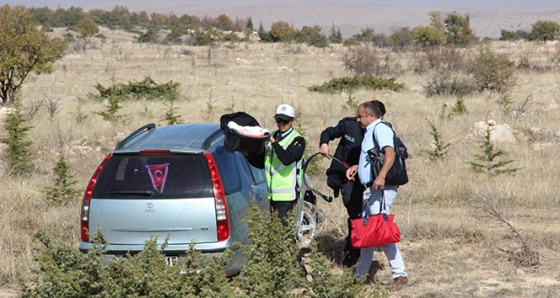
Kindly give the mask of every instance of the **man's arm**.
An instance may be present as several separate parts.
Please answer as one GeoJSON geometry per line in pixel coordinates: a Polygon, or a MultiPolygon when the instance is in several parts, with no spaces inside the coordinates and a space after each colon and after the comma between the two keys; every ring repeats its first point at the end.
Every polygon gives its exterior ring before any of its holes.
{"type": "Polygon", "coordinates": [[[288,165],[301,159],[305,150],[306,143],[304,137],[298,137],[285,149],[280,145],[276,142],[272,143],[273,148],[281,162],[285,165],[288,165]]]}
{"type": "Polygon", "coordinates": [[[395,152],[394,148],[389,146],[385,146],[383,149],[384,152],[384,156],[383,165],[378,175],[375,179],[373,185],[374,189],[379,190],[383,189],[385,184],[385,179],[387,175],[395,160],[396,153],[395,152]]]}
{"type": "Polygon", "coordinates": [[[330,127],[328,127],[321,132],[320,137],[320,145],[323,144],[328,144],[330,140],[331,141],[337,138],[344,136],[344,121],[340,120],[337,124],[330,127]]]}
{"type": "Polygon", "coordinates": [[[330,158],[331,156],[329,146],[329,142],[337,138],[344,136],[344,121],[340,120],[337,124],[327,128],[321,132],[320,137],[320,153],[324,156],[330,158]]]}

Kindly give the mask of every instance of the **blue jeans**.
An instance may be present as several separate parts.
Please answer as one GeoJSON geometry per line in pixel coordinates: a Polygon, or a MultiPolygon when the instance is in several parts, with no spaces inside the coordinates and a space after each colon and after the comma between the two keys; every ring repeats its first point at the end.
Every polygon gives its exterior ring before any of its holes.
{"type": "MultiPolygon", "coordinates": [[[[380,202],[383,190],[386,208],[386,212],[389,213],[393,202],[395,201],[398,187],[394,186],[388,186],[381,190],[374,190],[372,186],[363,191],[363,207],[371,196],[373,203],[370,209],[371,214],[378,214],[380,210],[380,202]]],[[[407,276],[403,259],[398,248],[395,243],[387,245],[381,247],[388,259],[393,278],[401,276],[407,276]]],[[[360,256],[358,259],[354,272],[355,278],[360,278],[368,274],[373,258],[375,247],[369,247],[360,249],[360,256]]]]}

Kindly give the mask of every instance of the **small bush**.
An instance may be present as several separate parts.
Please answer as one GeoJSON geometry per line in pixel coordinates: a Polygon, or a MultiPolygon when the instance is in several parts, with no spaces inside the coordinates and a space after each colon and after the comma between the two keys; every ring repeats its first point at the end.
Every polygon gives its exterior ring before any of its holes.
{"type": "Polygon", "coordinates": [[[105,103],[105,107],[106,107],[105,111],[99,111],[94,113],[102,117],[105,121],[109,121],[115,123],[120,121],[124,122],[127,120],[127,116],[118,114],[118,113],[122,108],[121,102],[122,100],[122,96],[114,95],[116,94],[111,94],[107,99],[105,103]]]}
{"type": "Polygon", "coordinates": [[[503,150],[496,150],[494,143],[490,140],[491,134],[491,128],[492,127],[488,126],[485,132],[482,143],[479,145],[482,150],[482,154],[474,155],[475,160],[468,163],[473,171],[477,173],[487,173],[491,175],[508,174],[516,172],[519,168],[506,168],[506,166],[515,160],[500,160],[503,156],[507,156],[509,154],[503,150]]]}
{"type": "Polygon", "coordinates": [[[77,189],[75,187],[78,182],[70,173],[69,168],[63,155],[61,155],[58,161],[53,169],[54,174],[56,175],[54,185],[45,189],[45,194],[46,198],[50,205],[59,206],[65,205],[76,199],[81,192],[77,189]]]}
{"type": "Polygon", "coordinates": [[[414,39],[414,35],[412,31],[407,27],[403,27],[392,34],[390,35],[389,39],[393,49],[403,51],[407,50],[413,47],[415,42],[414,39]]]}
{"type": "Polygon", "coordinates": [[[451,95],[461,97],[477,92],[480,88],[474,83],[466,77],[458,75],[453,75],[449,72],[444,71],[436,73],[426,85],[425,90],[427,97],[430,97],[446,95],[451,95]]]}
{"type": "Polygon", "coordinates": [[[180,96],[178,89],[180,84],[172,81],[162,84],[157,84],[154,80],[149,77],[145,77],[142,81],[134,83],[135,82],[130,82],[127,84],[118,83],[108,87],[104,87],[100,83],[95,86],[99,93],[96,97],[102,99],[107,99],[112,96],[116,96],[123,99],[178,99],[180,96]]]}
{"type": "Polygon", "coordinates": [[[506,41],[516,41],[521,39],[521,35],[520,37],[516,32],[502,29],[501,31],[501,35],[499,39],[499,40],[506,41]]]}
{"type": "Polygon", "coordinates": [[[17,102],[16,104],[15,110],[9,114],[4,121],[4,129],[7,134],[7,136],[0,138],[0,142],[7,144],[8,147],[4,156],[8,166],[7,168],[10,175],[23,175],[32,172],[34,168],[33,161],[35,157],[35,154],[31,152],[32,141],[27,140],[27,134],[34,126],[27,125],[28,120],[21,111],[21,107],[17,102]]]}
{"type": "Polygon", "coordinates": [[[164,103],[165,107],[167,108],[165,114],[160,118],[168,125],[178,124],[183,123],[183,121],[180,114],[177,114],[177,109],[175,105],[175,100],[169,98],[168,103],[164,103]]]}
{"type": "Polygon", "coordinates": [[[424,152],[428,154],[430,160],[443,160],[447,157],[448,153],[448,148],[452,143],[447,143],[442,140],[442,136],[435,125],[429,120],[427,120],[430,126],[431,130],[430,134],[433,138],[432,145],[431,149],[424,150],[424,152]]]}
{"type": "Polygon", "coordinates": [[[441,46],[442,47],[434,47],[426,48],[421,54],[417,54],[417,58],[414,61],[414,72],[421,74],[432,71],[442,72],[459,73],[466,72],[467,68],[467,62],[462,52],[453,46],[449,46],[445,47],[441,46]]]}
{"type": "Polygon", "coordinates": [[[468,72],[472,75],[474,81],[479,87],[479,91],[487,90],[501,92],[501,93],[506,92],[516,84],[516,64],[508,58],[506,54],[498,54],[493,52],[488,48],[485,47],[480,49],[470,63],[468,72]]]}
{"type": "Polygon", "coordinates": [[[312,91],[326,93],[334,93],[347,92],[351,93],[355,90],[360,89],[384,90],[399,91],[404,88],[404,84],[395,82],[397,78],[388,78],[388,79],[372,76],[355,76],[351,77],[342,77],[333,79],[321,85],[310,86],[307,90],[312,91]]]}
{"type": "Polygon", "coordinates": [[[349,50],[343,58],[343,62],[346,69],[356,75],[374,75],[378,76],[383,75],[395,75],[401,73],[402,67],[398,62],[393,60],[390,55],[382,55],[374,48],[367,46],[359,46],[349,50]]]}
{"type": "Polygon", "coordinates": [[[560,26],[557,22],[551,21],[544,21],[540,20],[532,24],[532,30],[529,36],[529,40],[534,40],[546,42],[546,41],[555,40],[559,36],[560,30],[560,26]]]}
{"type": "Polygon", "coordinates": [[[321,48],[328,46],[328,39],[325,35],[321,33],[322,31],[321,27],[317,25],[313,26],[314,27],[305,26],[300,30],[295,32],[295,41],[298,43],[304,43],[310,46],[321,48]]]}
{"type": "Polygon", "coordinates": [[[413,30],[414,39],[418,45],[424,47],[428,47],[440,45],[444,43],[446,39],[445,31],[443,29],[426,26],[420,26],[413,30]]]}
{"type": "Polygon", "coordinates": [[[451,46],[444,47],[437,47],[431,48],[427,50],[427,59],[431,68],[443,71],[458,72],[462,72],[466,71],[467,64],[465,58],[463,54],[460,50],[455,47],[451,46]]]}

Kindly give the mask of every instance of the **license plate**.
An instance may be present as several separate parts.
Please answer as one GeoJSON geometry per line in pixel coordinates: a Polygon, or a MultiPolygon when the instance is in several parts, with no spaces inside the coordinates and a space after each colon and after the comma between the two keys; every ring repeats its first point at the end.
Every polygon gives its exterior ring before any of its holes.
{"type": "Polygon", "coordinates": [[[178,256],[167,256],[166,259],[167,265],[172,266],[173,266],[177,265],[178,261],[178,256]]]}

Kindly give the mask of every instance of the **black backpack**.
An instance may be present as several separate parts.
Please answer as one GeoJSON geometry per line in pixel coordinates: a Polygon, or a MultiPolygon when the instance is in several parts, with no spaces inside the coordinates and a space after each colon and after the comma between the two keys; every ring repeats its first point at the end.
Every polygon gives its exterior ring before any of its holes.
{"type": "MultiPolygon", "coordinates": [[[[409,155],[406,147],[402,141],[397,135],[392,128],[391,124],[387,122],[380,122],[390,127],[393,131],[394,135],[393,139],[395,152],[396,153],[395,160],[385,179],[385,185],[403,185],[409,182],[405,161],[409,155]]],[[[372,162],[372,177],[375,179],[378,175],[383,165],[384,154],[376,140],[373,134],[375,131],[375,126],[372,135],[374,143],[374,147],[367,152],[372,162]]]]}

